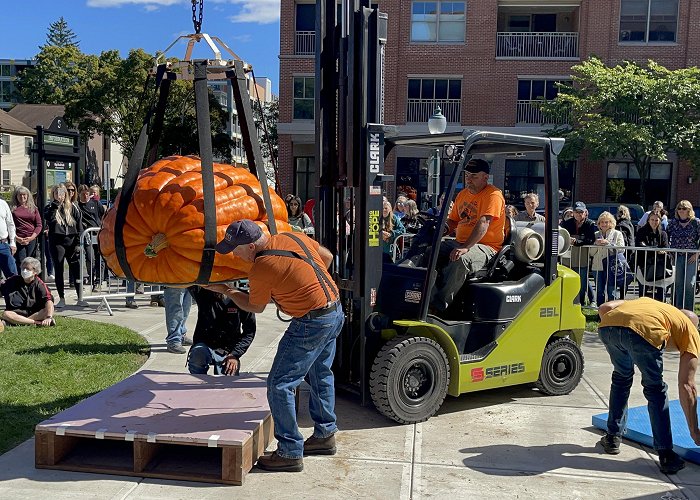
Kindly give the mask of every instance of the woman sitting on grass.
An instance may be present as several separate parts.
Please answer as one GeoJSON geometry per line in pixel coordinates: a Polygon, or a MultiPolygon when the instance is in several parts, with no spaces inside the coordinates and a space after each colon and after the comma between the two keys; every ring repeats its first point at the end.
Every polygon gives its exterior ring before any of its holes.
{"type": "Polygon", "coordinates": [[[0,291],[5,299],[6,309],[1,316],[5,323],[16,325],[56,326],[53,318],[54,308],[53,297],[47,285],[37,276],[41,271],[40,261],[32,257],[27,257],[21,262],[20,275],[13,275],[0,285],[0,291]]]}

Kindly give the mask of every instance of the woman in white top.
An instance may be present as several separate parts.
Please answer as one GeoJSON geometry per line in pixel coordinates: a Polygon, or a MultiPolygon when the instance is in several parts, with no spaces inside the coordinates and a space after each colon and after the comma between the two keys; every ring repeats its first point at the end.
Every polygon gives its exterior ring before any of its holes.
{"type": "Polygon", "coordinates": [[[616,285],[615,280],[608,280],[608,270],[604,259],[608,259],[607,262],[610,266],[617,266],[616,253],[625,251],[621,248],[616,251],[614,247],[624,247],[624,238],[622,233],[616,229],[616,220],[610,212],[605,211],[600,214],[597,223],[599,230],[595,232],[595,247],[591,251],[592,261],[591,270],[594,271],[596,284],[596,299],[598,304],[602,304],[607,301],[617,299],[616,294],[616,285]],[[607,299],[604,297],[607,293],[607,299]]]}

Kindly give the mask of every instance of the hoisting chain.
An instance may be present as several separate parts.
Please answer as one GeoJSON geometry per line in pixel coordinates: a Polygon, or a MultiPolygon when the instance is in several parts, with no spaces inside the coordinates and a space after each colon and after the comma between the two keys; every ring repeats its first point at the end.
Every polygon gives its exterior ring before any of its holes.
{"type": "Polygon", "coordinates": [[[199,0],[199,13],[197,17],[197,0],[192,0],[192,20],[194,28],[196,34],[200,34],[203,17],[203,6],[204,0],[199,0]]]}

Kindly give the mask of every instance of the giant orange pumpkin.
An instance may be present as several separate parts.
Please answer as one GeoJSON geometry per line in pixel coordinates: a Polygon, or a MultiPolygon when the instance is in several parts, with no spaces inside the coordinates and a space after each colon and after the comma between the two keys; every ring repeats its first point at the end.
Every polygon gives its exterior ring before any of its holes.
{"type": "MultiPolygon", "coordinates": [[[[160,160],[140,172],[128,209],[123,230],[127,261],[136,280],[144,282],[184,285],[194,283],[198,277],[204,244],[204,228],[203,187],[200,158],[192,156],[172,156],[160,160]]],[[[235,220],[247,219],[256,220],[264,232],[269,232],[265,224],[267,220],[260,183],[256,177],[244,168],[214,163],[214,187],[216,208],[217,242],[222,239],[229,224],[235,220]]],[[[116,197],[114,206],[107,212],[99,236],[100,248],[108,265],[118,276],[124,276],[115,251],[114,229],[120,196],[116,197]]],[[[211,283],[244,277],[250,269],[250,264],[231,254],[222,255],[217,252],[210,278],[211,283]]],[[[285,204],[274,191],[269,190],[278,231],[290,231],[285,204]]]]}

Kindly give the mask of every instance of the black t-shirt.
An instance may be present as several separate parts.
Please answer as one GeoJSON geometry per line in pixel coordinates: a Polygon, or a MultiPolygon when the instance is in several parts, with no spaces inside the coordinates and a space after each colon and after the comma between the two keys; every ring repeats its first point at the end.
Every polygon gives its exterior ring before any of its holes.
{"type": "Polygon", "coordinates": [[[45,306],[48,300],[54,301],[52,295],[47,285],[36,275],[31,283],[26,283],[20,275],[10,276],[0,287],[0,290],[5,300],[7,310],[18,311],[25,311],[28,316],[42,310],[45,306]]]}
{"type": "Polygon", "coordinates": [[[255,314],[239,310],[235,303],[229,298],[198,286],[192,286],[188,288],[198,307],[198,316],[193,338],[193,344],[203,343],[212,349],[223,349],[238,359],[247,351],[255,335],[256,329],[255,314]]]}

